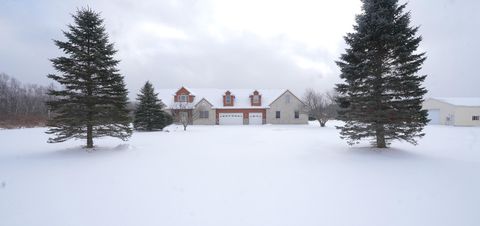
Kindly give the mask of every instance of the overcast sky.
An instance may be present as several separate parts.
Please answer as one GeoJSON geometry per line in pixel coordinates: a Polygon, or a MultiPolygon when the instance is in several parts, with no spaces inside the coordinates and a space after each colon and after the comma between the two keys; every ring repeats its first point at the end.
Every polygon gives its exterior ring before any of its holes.
{"type": "MultiPolygon", "coordinates": [[[[45,75],[54,72],[48,59],[61,55],[51,39],[65,40],[61,33],[72,20],[71,15],[77,7],[88,6],[101,13],[105,20],[107,30],[118,51],[117,57],[121,62],[119,66],[133,97],[146,80],[152,81],[156,88],[174,88],[182,86],[204,88],[288,88],[302,95],[304,88],[323,90],[332,89],[335,83],[340,82],[338,68],[334,62],[345,49],[343,37],[346,33],[352,31],[355,15],[360,12],[361,4],[360,0],[295,0],[289,1],[267,0],[241,0],[237,1],[217,0],[161,0],[142,1],[130,0],[97,0],[93,1],[60,0],[44,1],[0,0],[0,71],[27,83],[47,84],[51,82],[45,75]]],[[[478,71],[480,46],[480,0],[411,0],[407,8],[412,11],[412,24],[421,26],[419,33],[424,37],[420,50],[427,52],[428,58],[424,65],[423,73],[428,75],[425,85],[429,90],[428,96],[480,96],[480,75],[478,71]]]]}

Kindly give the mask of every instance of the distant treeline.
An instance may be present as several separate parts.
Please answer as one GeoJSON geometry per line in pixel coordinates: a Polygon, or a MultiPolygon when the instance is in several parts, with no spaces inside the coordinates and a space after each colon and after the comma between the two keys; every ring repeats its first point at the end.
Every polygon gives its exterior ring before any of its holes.
{"type": "Polygon", "coordinates": [[[30,127],[44,125],[48,116],[48,109],[45,103],[50,98],[47,94],[49,87],[32,84],[23,84],[15,78],[11,77],[4,73],[0,73],[0,128],[30,127]]]}

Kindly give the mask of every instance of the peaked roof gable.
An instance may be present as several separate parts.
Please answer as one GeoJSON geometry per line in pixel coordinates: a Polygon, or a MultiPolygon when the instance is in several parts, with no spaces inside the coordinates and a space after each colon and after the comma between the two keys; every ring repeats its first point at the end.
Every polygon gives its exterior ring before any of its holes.
{"type": "Polygon", "coordinates": [[[289,93],[299,101],[303,104],[305,105],[305,103],[293,93],[289,90],[288,89],[280,95],[274,100],[267,105],[271,105],[272,104],[276,101],[282,96],[286,93],[288,92],[289,93]]]}
{"type": "Polygon", "coordinates": [[[175,94],[182,93],[180,92],[184,90],[189,93],[189,95],[194,95],[192,91],[189,89],[183,86],[175,92],[175,94]]]}
{"type": "Polygon", "coordinates": [[[199,104],[203,102],[201,101],[207,102],[205,103],[209,104],[212,108],[213,106],[207,99],[203,98],[202,99],[197,102],[196,101],[195,107],[199,104]]]}

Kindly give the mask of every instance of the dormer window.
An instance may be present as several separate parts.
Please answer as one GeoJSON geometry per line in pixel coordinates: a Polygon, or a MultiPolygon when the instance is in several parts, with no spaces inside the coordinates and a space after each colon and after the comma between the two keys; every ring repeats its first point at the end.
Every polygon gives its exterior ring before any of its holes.
{"type": "Polygon", "coordinates": [[[225,95],[223,95],[223,100],[224,106],[234,106],[234,104],[235,96],[231,94],[231,92],[226,90],[225,95]]]}
{"type": "Polygon", "coordinates": [[[183,87],[182,87],[176,92],[175,93],[174,98],[174,102],[186,102],[191,103],[193,102],[195,97],[190,91],[183,87]]]}
{"type": "Polygon", "coordinates": [[[253,98],[253,103],[255,104],[259,104],[260,100],[259,95],[254,95],[253,98]]]}
{"type": "Polygon", "coordinates": [[[260,94],[256,89],[251,96],[250,94],[251,106],[261,106],[261,96],[260,94]]]}
{"type": "Polygon", "coordinates": [[[188,100],[188,96],[186,95],[180,95],[179,97],[179,101],[182,102],[187,102],[188,100]]]}

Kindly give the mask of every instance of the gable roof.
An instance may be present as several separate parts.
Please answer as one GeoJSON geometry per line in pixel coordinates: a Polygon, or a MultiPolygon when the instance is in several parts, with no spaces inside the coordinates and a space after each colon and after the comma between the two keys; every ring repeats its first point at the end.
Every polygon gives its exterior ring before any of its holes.
{"type": "Polygon", "coordinates": [[[285,91],[272,101],[268,104],[270,105],[272,104],[276,101],[282,96],[286,93],[288,92],[289,93],[295,98],[300,101],[304,106],[306,104],[292,92],[289,90],[285,90],[285,91]]]}
{"type": "Polygon", "coordinates": [[[194,92],[192,92],[192,90],[190,88],[183,86],[182,87],[175,91],[175,93],[183,89],[189,92],[190,94],[191,95],[196,96],[194,92]]]}
{"type": "MultiPolygon", "coordinates": [[[[212,106],[212,108],[220,108],[227,109],[231,108],[235,109],[242,108],[268,108],[271,103],[280,96],[288,90],[284,89],[202,89],[189,88],[188,90],[195,95],[194,102],[191,104],[196,105],[200,100],[204,99],[209,102],[212,106]],[[251,106],[250,97],[255,90],[257,90],[262,97],[261,106],[251,106]],[[223,106],[223,97],[226,91],[230,91],[231,95],[235,96],[234,106],[223,106]]],[[[158,96],[167,107],[168,108],[175,106],[174,101],[174,96],[178,89],[157,89],[158,96]]]]}
{"type": "Polygon", "coordinates": [[[204,98],[200,99],[202,100],[196,101],[195,107],[203,101],[208,104],[212,107],[214,106],[206,99],[204,98]]]}
{"type": "Polygon", "coordinates": [[[440,98],[434,97],[436,98],[430,98],[432,99],[444,102],[452,105],[459,106],[463,106],[476,107],[480,106],[480,98],[478,97],[468,97],[452,98],[448,98],[438,97],[440,98]]]}

